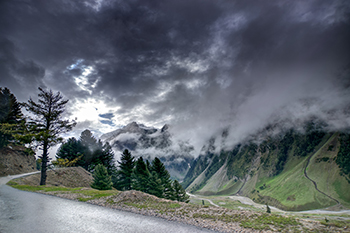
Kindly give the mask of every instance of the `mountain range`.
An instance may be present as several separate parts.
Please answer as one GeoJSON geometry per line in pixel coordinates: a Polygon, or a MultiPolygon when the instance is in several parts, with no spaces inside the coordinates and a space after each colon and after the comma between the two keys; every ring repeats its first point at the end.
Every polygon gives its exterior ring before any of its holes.
{"type": "Polygon", "coordinates": [[[100,138],[104,141],[108,141],[117,152],[128,148],[135,157],[142,156],[147,159],[157,156],[163,161],[173,178],[182,180],[182,184],[188,192],[203,195],[241,195],[249,197],[257,202],[271,205],[286,210],[305,210],[335,206],[339,209],[344,208],[350,208],[350,155],[350,134],[342,132],[328,132],[322,129],[322,125],[311,122],[306,123],[302,130],[290,129],[273,135],[266,133],[267,129],[258,135],[238,144],[230,149],[224,147],[220,148],[229,133],[227,129],[218,137],[212,137],[203,147],[199,155],[193,158],[193,147],[188,143],[176,141],[169,130],[170,126],[166,125],[160,129],[149,127],[133,122],[122,128],[106,134],[100,138]]]}

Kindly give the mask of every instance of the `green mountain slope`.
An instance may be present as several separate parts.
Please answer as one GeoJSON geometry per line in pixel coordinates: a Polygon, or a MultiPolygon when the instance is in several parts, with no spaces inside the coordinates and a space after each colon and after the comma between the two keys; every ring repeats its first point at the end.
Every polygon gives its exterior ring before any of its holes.
{"type": "Polygon", "coordinates": [[[208,153],[199,157],[192,163],[191,167],[184,180],[183,185],[187,187],[187,191],[203,195],[229,195],[238,194],[250,197],[257,202],[269,204],[285,210],[304,210],[329,207],[336,205],[350,208],[350,180],[347,171],[350,154],[349,146],[350,142],[348,134],[330,133],[324,133],[311,123],[303,134],[291,131],[282,136],[274,138],[268,138],[258,145],[252,142],[244,145],[239,145],[231,151],[223,151],[219,154],[208,153]]]}

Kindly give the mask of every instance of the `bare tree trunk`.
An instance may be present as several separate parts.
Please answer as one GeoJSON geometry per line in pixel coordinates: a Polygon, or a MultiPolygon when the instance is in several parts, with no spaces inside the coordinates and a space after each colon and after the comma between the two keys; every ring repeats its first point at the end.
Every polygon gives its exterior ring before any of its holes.
{"type": "Polygon", "coordinates": [[[48,142],[44,142],[43,149],[42,161],[41,170],[41,176],[40,185],[46,185],[47,170],[48,154],[48,142]]]}

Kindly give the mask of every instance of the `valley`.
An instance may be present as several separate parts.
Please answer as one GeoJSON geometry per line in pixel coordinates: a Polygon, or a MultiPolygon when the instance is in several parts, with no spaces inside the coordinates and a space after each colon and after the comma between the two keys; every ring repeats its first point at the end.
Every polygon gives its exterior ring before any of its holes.
{"type": "Polygon", "coordinates": [[[268,204],[284,210],[299,211],[331,207],[335,209],[346,209],[350,207],[348,194],[350,190],[349,178],[342,171],[337,163],[337,156],[341,148],[339,133],[314,133],[313,137],[317,137],[318,142],[310,146],[308,135],[302,135],[295,133],[286,134],[278,139],[270,139],[258,145],[251,143],[237,147],[233,150],[216,154],[208,152],[204,155],[198,157],[191,167],[184,180],[184,184],[189,192],[200,195],[208,195],[231,196],[237,194],[248,197],[257,203],[268,204]],[[308,143],[309,153],[300,156],[300,147],[308,143]]]}
{"type": "Polygon", "coordinates": [[[331,207],[336,210],[350,209],[350,180],[348,168],[349,164],[349,134],[342,132],[332,132],[325,129],[322,123],[310,121],[303,124],[302,128],[293,128],[275,133],[281,126],[270,126],[238,144],[231,149],[223,145],[230,143],[227,138],[230,133],[227,129],[221,135],[213,136],[204,146],[197,157],[193,148],[189,142],[177,141],[171,126],[165,125],[161,130],[133,122],[118,130],[102,135],[101,139],[111,144],[116,153],[124,149],[129,149],[135,157],[142,156],[147,159],[157,156],[161,159],[173,178],[181,180],[188,193],[205,196],[231,196],[238,195],[250,198],[257,203],[270,205],[285,211],[301,211],[327,208],[331,207]]]}

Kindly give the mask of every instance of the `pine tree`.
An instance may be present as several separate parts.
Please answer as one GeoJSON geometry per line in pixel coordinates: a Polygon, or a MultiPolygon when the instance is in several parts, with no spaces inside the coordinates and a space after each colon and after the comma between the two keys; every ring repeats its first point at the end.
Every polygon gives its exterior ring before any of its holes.
{"type": "Polygon", "coordinates": [[[148,181],[148,188],[149,186],[148,192],[149,194],[154,195],[160,198],[163,198],[164,196],[164,188],[161,180],[156,173],[157,172],[152,171],[150,174],[148,181]]]}
{"type": "Polygon", "coordinates": [[[159,158],[155,157],[155,158],[152,162],[152,163],[150,167],[150,171],[152,171],[152,173],[160,179],[162,188],[163,188],[162,197],[164,197],[168,199],[170,199],[173,191],[171,185],[171,181],[169,172],[166,169],[164,165],[160,160],[159,158]]]}
{"type": "Polygon", "coordinates": [[[100,190],[108,190],[112,189],[112,182],[110,174],[109,176],[107,170],[102,164],[100,164],[96,166],[94,171],[93,173],[93,177],[94,179],[92,184],[91,185],[92,188],[100,190]]]}
{"type": "Polygon", "coordinates": [[[55,145],[64,140],[59,135],[66,132],[70,131],[74,127],[76,123],[68,120],[62,120],[62,116],[65,111],[65,107],[69,100],[63,100],[63,96],[59,92],[55,93],[51,90],[47,91],[39,87],[40,92],[38,95],[39,98],[38,103],[35,102],[30,98],[26,104],[25,103],[26,110],[34,114],[35,118],[31,118],[30,124],[32,132],[35,133],[35,138],[36,142],[40,145],[43,152],[42,156],[41,175],[40,185],[46,185],[46,176],[48,157],[48,151],[49,147],[55,145]]]}
{"type": "Polygon", "coordinates": [[[103,145],[101,157],[102,163],[106,168],[109,174],[111,175],[115,173],[116,171],[116,169],[114,157],[114,153],[112,149],[112,148],[108,142],[107,142],[103,145]]]}
{"type": "MultiPolygon", "coordinates": [[[[16,97],[12,94],[8,88],[0,88],[0,148],[7,145],[10,140],[14,140],[19,141],[18,139],[25,139],[23,138],[15,137],[22,135],[25,129],[25,120],[23,115],[21,111],[21,104],[17,102],[16,97]]],[[[27,141],[23,143],[28,143],[27,141]]]]}
{"type": "Polygon", "coordinates": [[[79,140],[85,149],[83,152],[84,156],[85,162],[84,168],[91,171],[91,169],[89,169],[89,164],[90,166],[93,160],[93,152],[97,149],[97,141],[93,136],[90,130],[86,129],[81,134],[79,140]]]}
{"type": "Polygon", "coordinates": [[[133,175],[134,178],[133,187],[136,191],[137,190],[148,193],[149,189],[149,184],[150,172],[149,172],[145,162],[144,161],[142,157],[141,157],[136,161],[133,175]]]}
{"type": "Polygon", "coordinates": [[[102,140],[97,140],[94,146],[93,144],[92,147],[93,149],[89,150],[91,151],[91,157],[87,163],[87,170],[89,171],[93,171],[98,164],[103,164],[102,157],[101,157],[103,153],[103,145],[101,141],[102,140]]]}
{"type": "Polygon", "coordinates": [[[186,193],[186,192],[183,188],[179,183],[177,180],[174,180],[172,185],[173,189],[173,195],[172,199],[175,200],[182,202],[189,202],[189,197],[186,193]]]}
{"type": "Polygon", "coordinates": [[[115,188],[119,189],[120,190],[131,190],[132,188],[132,177],[133,171],[135,164],[134,158],[131,154],[127,149],[125,149],[121,157],[121,161],[118,161],[119,167],[119,169],[115,178],[113,183],[115,188]]]}
{"type": "MultiPolygon", "coordinates": [[[[59,159],[67,159],[68,161],[72,161],[77,158],[81,156],[83,157],[84,156],[83,154],[86,149],[82,144],[80,141],[73,137],[70,137],[66,142],[62,143],[58,150],[57,149],[56,158],[59,159]]],[[[82,158],[74,165],[79,166],[83,166],[85,165],[85,161],[84,158],[82,158]]]]}
{"type": "Polygon", "coordinates": [[[82,144],[84,146],[88,148],[89,148],[90,151],[97,149],[97,141],[95,137],[93,135],[90,130],[86,129],[81,134],[79,140],[82,144]]]}
{"type": "Polygon", "coordinates": [[[0,123],[3,123],[16,124],[19,122],[23,121],[24,117],[21,111],[21,104],[17,102],[17,100],[15,96],[11,93],[9,89],[5,87],[6,88],[0,88],[0,123]]]}

